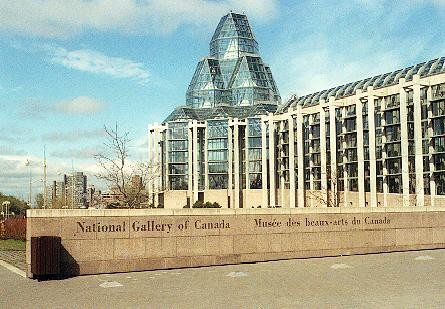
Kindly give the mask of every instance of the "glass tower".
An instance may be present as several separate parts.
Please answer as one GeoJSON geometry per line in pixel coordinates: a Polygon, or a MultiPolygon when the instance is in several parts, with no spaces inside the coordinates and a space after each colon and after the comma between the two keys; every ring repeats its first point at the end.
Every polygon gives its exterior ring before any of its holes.
{"type": "Polygon", "coordinates": [[[259,54],[258,44],[253,34],[246,15],[230,13],[221,18],[210,43],[210,56],[203,59],[198,64],[186,94],[186,105],[193,108],[214,107],[219,105],[240,106],[249,106],[257,104],[279,104],[281,99],[270,69],[263,61],[259,54]]]}

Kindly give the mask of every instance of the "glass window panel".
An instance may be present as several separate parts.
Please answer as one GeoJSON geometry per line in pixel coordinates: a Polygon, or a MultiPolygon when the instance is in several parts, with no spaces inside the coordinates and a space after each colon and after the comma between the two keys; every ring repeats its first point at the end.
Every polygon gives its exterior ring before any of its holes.
{"type": "Polygon", "coordinates": [[[212,189],[226,189],[228,185],[228,175],[215,175],[209,174],[209,188],[212,189]]]}
{"type": "Polygon", "coordinates": [[[249,174],[249,180],[250,188],[253,189],[261,189],[262,187],[262,174],[258,173],[254,174],[249,174]]]}

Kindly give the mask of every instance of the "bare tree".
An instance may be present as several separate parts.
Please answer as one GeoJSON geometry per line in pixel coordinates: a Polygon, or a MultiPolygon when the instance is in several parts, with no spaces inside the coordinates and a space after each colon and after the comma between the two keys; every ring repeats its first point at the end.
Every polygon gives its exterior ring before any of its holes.
{"type": "Polygon", "coordinates": [[[58,197],[54,197],[54,198],[51,203],[51,208],[56,209],[58,209],[67,208],[67,207],[64,202],[62,198],[58,197]]]}
{"type": "Polygon", "coordinates": [[[42,193],[38,193],[38,195],[37,193],[35,199],[37,207],[38,208],[44,208],[44,197],[42,193]]]}
{"type": "MultiPolygon", "coordinates": [[[[409,179],[409,205],[412,206],[418,206],[417,201],[417,196],[424,192],[424,185],[425,183],[423,178],[419,182],[416,176],[416,174],[411,171],[410,170],[409,179]]],[[[403,203],[403,198],[402,201],[403,203]]]]}
{"type": "Polygon", "coordinates": [[[148,162],[131,162],[129,159],[129,145],[131,141],[129,137],[129,132],[120,133],[117,123],[114,128],[103,127],[106,133],[106,141],[104,144],[104,152],[96,154],[95,158],[99,167],[101,168],[102,172],[95,174],[97,178],[103,180],[108,183],[109,187],[120,195],[119,201],[120,207],[129,208],[136,208],[146,201],[148,195],[146,189],[148,182],[155,177],[159,167],[153,165],[148,162]]]}
{"type": "Polygon", "coordinates": [[[340,207],[343,202],[344,196],[344,191],[339,189],[339,180],[344,181],[338,177],[339,171],[337,170],[331,173],[331,167],[328,165],[326,172],[328,176],[327,183],[328,181],[328,188],[322,188],[319,190],[307,190],[308,196],[314,200],[318,203],[323,207],[340,207]]]}

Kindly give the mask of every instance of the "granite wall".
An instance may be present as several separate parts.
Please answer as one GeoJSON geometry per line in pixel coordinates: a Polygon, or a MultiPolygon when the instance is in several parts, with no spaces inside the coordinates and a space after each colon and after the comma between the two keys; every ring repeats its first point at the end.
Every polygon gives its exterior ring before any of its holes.
{"type": "Polygon", "coordinates": [[[411,208],[317,208],[291,209],[287,208],[263,209],[199,209],[105,210],[28,210],[27,229],[27,255],[28,273],[30,277],[30,238],[34,236],[60,236],[62,245],[61,268],[64,275],[76,275],[218,265],[285,259],[385,252],[422,249],[445,248],[445,208],[411,208]]]}

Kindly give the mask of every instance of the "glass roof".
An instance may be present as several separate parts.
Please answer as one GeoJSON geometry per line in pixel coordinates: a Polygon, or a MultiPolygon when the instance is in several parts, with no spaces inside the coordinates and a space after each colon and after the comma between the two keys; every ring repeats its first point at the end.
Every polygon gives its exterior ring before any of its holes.
{"type": "Polygon", "coordinates": [[[186,95],[186,105],[195,108],[204,108],[213,107],[223,104],[234,106],[244,106],[262,103],[276,105],[281,102],[281,98],[269,67],[264,63],[259,55],[258,46],[246,16],[241,14],[229,13],[221,18],[210,43],[210,55],[199,62],[189,86],[186,95]]]}
{"type": "Polygon", "coordinates": [[[238,58],[241,52],[259,54],[258,46],[248,21],[247,16],[233,13],[229,13],[221,18],[210,43],[210,56],[220,59],[234,58],[238,58]]]}
{"type": "Polygon", "coordinates": [[[275,113],[277,109],[277,104],[256,104],[258,105],[246,106],[221,106],[209,108],[194,108],[186,106],[181,106],[176,108],[164,121],[164,123],[172,121],[193,120],[203,121],[211,119],[239,118],[240,119],[262,115],[266,115],[269,113],[275,113]]]}
{"type": "Polygon", "coordinates": [[[367,86],[372,86],[376,89],[382,88],[398,84],[400,78],[405,78],[406,81],[411,81],[414,75],[418,74],[421,77],[431,76],[436,74],[445,73],[445,57],[439,58],[417,64],[404,69],[397,70],[392,72],[379,75],[352,83],[332,88],[315,93],[302,96],[299,97],[295,95],[287,102],[280,106],[278,113],[283,113],[297,105],[301,105],[304,107],[318,105],[321,99],[327,100],[330,96],[334,96],[337,99],[353,95],[359,90],[363,92],[367,91],[367,86]]]}

